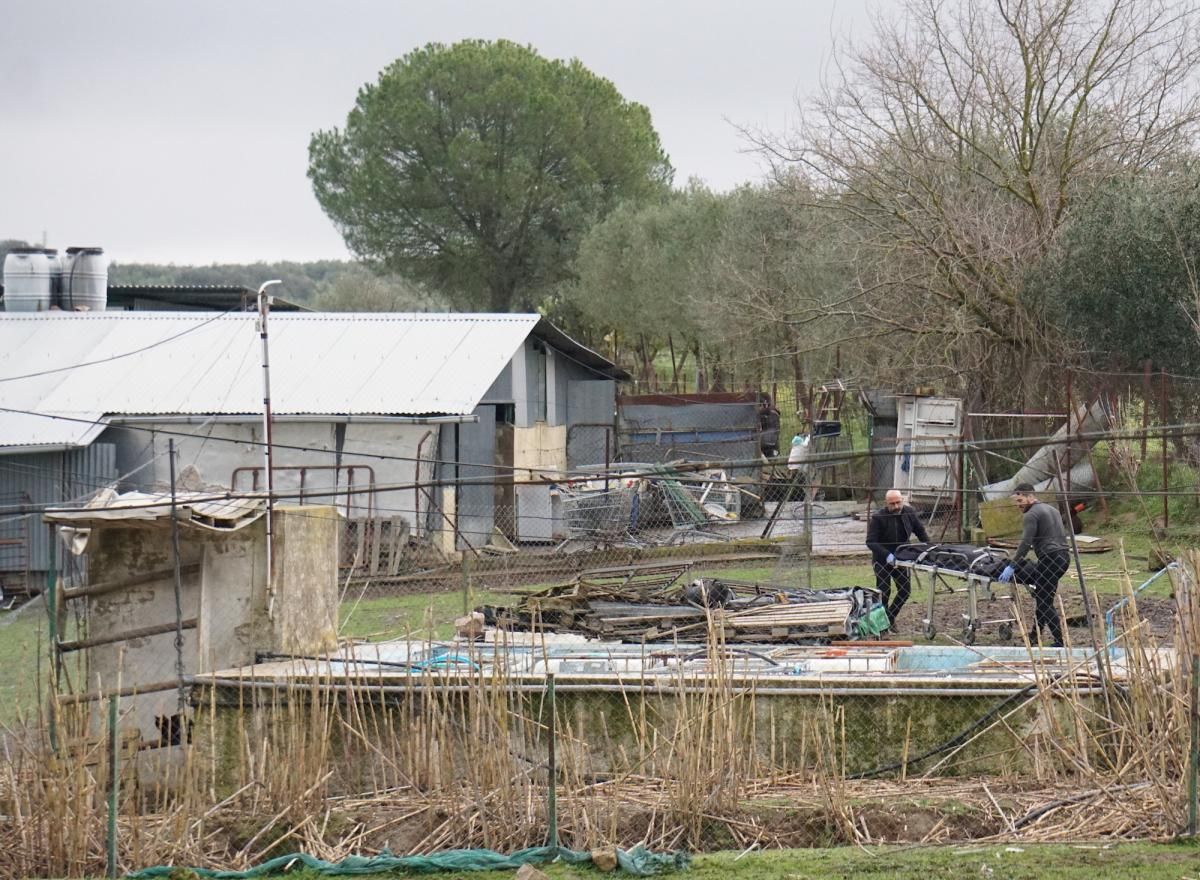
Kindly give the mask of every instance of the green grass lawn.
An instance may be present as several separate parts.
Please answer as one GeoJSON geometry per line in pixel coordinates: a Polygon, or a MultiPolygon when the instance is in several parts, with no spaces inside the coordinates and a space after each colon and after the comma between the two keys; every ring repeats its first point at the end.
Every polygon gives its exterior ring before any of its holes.
{"type": "MultiPolygon", "coordinates": [[[[961,878],[987,878],[993,880],[1098,880],[1102,878],[1138,878],[1142,880],[1178,880],[1200,876],[1200,848],[1193,844],[1120,843],[1116,844],[1043,845],[1037,844],[910,848],[890,847],[815,849],[741,853],[725,852],[695,856],[688,871],[661,875],[702,880],[737,878],[763,880],[843,880],[851,878],[899,878],[905,880],[957,880],[961,878]]],[[[577,880],[607,876],[593,868],[554,864],[538,867],[553,880],[577,880]]],[[[454,874],[458,877],[494,880],[513,877],[513,870],[454,874]]],[[[307,880],[321,876],[306,870],[288,875],[307,880]]]]}
{"type": "Polygon", "coordinates": [[[39,604],[21,609],[12,619],[0,619],[0,714],[0,725],[9,724],[36,707],[37,685],[40,673],[46,673],[47,639],[47,620],[44,608],[39,604]]]}
{"type": "MultiPolygon", "coordinates": [[[[339,634],[344,638],[378,640],[405,637],[444,639],[453,636],[453,620],[464,614],[464,598],[461,590],[452,592],[423,593],[397,597],[368,598],[358,601],[348,597],[339,608],[339,634]]],[[[512,604],[516,598],[512,594],[472,591],[467,604],[471,609],[484,604],[499,605],[512,604]]]]}
{"type": "MultiPolygon", "coordinates": [[[[1127,550],[1123,570],[1121,554],[1115,549],[1109,553],[1081,554],[1081,566],[1089,589],[1095,589],[1101,596],[1115,599],[1123,593],[1122,578],[1127,575],[1134,589],[1153,574],[1146,568],[1145,550],[1139,555],[1127,550]]],[[[812,569],[812,584],[818,587],[870,586],[875,583],[871,564],[865,560],[860,562],[836,564],[815,564],[812,569]]],[[[796,567],[780,573],[772,563],[756,567],[706,567],[702,564],[693,569],[693,577],[708,576],[767,583],[774,582],[789,585],[796,583],[800,572],[796,567]]],[[[1164,597],[1170,595],[1170,579],[1165,576],[1156,581],[1145,591],[1146,595],[1164,597]]],[[[1074,565],[1063,580],[1063,585],[1077,583],[1074,565]]],[[[915,583],[912,600],[921,600],[926,594],[915,583]]],[[[1116,537],[1111,539],[1116,547],[1116,537]]]]}

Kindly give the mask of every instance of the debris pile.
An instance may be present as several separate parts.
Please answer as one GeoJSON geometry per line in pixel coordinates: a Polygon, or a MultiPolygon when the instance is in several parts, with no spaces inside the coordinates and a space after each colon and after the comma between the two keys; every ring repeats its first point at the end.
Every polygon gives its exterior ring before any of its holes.
{"type": "Polygon", "coordinates": [[[702,530],[713,525],[739,521],[742,517],[742,495],[751,493],[734,483],[726,471],[720,468],[696,470],[675,462],[671,464],[630,465],[622,472],[559,484],[568,539],[600,541],[607,543],[640,543],[636,536],[654,528],[667,527],[676,533],[702,530]]]}
{"type": "Polygon", "coordinates": [[[524,595],[514,606],[483,606],[478,609],[487,624],[511,629],[577,633],[591,638],[638,642],[703,640],[710,626],[721,630],[729,642],[816,642],[833,638],[875,638],[887,627],[887,618],[876,590],[859,587],[804,590],[719,578],[700,578],[684,582],[691,564],[648,564],[585,571],[569,582],[524,595]]]}

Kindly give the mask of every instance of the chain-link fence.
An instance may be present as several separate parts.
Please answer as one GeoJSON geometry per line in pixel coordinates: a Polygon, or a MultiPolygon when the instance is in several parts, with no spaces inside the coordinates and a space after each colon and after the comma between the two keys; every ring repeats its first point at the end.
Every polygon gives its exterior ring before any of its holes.
{"type": "MultiPolygon", "coordinates": [[[[1197,561],[1187,554],[1197,497],[1188,421],[1149,410],[1141,375],[1103,396],[1105,420],[1091,437],[1082,417],[1054,447],[1071,453],[1049,476],[1044,499],[1086,503],[1054,601],[1066,646],[1054,648],[1031,590],[966,557],[916,555],[880,574],[864,543],[885,489],[864,477],[874,457],[899,453],[870,446],[870,418],[849,393],[841,403],[842,443],[793,458],[782,410],[778,454],[763,455],[763,400],[745,400],[693,424],[659,418],[655,443],[645,421],[563,432],[560,458],[550,439],[518,462],[464,466],[432,453],[417,462],[412,481],[399,486],[346,469],[281,474],[271,499],[253,482],[222,492],[178,488],[57,509],[47,515],[64,561],[39,577],[54,588],[21,598],[1,618],[0,866],[8,876],[70,876],[172,863],[238,869],[299,849],[333,862],[353,853],[435,853],[467,847],[509,851],[553,841],[579,851],[636,844],[694,851],[847,844],[1161,837],[1187,830],[1196,750],[1197,561]],[[691,441],[751,443],[751,454],[734,460],[682,454],[691,441]],[[1064,482],[1087,459],[1096,483],[1064,482]]],[[[994,509],[979,488],[1018,475],[1077,405],[1082,413],[1102,397],[1076,378],[1071,400],[1033,426],[966,410],[956,440],[927,454],[950,455],[944,505],[925,507],[929,545],[974,545],[1006,559],[1005,539],[987,549],[994,509]]],[[[1180,412],[1191,393],[1168,376],[1180,412]]]]}

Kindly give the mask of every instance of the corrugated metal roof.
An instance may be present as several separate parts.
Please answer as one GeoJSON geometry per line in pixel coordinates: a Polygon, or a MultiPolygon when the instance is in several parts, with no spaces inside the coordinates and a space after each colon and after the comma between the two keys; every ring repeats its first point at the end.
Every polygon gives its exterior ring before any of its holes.
{"type": "MultiPolygon", "coordinates": [[[[44,521],[82,526],[121,521],[155,521],[170,518],[172,501],[171,493],[154,493],[130,492],[118,495],[108,490],[82,508],[50,508],[44,512],[44,521]]],[[[175,498],[178,517],[182,525],[221,531],[234,531],[257,520],[266,512],[265,497],[246,497],[219,499],[202,492],[177,492],[175,498]]]]}
{"type": "MultiPolygon", "coordinates": [[[[256,414],[262,410],[261,344],[254,314],[130,313],[0,314],[0,446],[85,445],[101,430],[94,423],[106,415],[256,414]],[[66,417],[58,419],[26,415],[30,412],[66,417]]],[[[541,319],[538,315],[383,313],[377,314],[317,313],[272,315],[269,324],[273,413],[282,414],[410,415],[468,415],[541,319]]]]}
{"type": "MultiPolygon", "coordinates": [[[[135,284],[129,285],[110,283],[108,287],[107,310],[163,311],[222,310],[256,311],[257,289],[240,285],[135,284]]],[[[301,311],[308,312],[312,309],[274,295],[272,305],[272,313],[301,311]]]]}
{"type": "Polygon", "coordinates": [[[208,292],[235,292],[256,295],[256,289],[245,285],[231,284],[182,284],[174,283],[170,284],[142,283],[132,284],[110,283],[107,288],[110,291],[114,290],[123,291],[172,291],[187,292],[191,291],[208,292]]]}

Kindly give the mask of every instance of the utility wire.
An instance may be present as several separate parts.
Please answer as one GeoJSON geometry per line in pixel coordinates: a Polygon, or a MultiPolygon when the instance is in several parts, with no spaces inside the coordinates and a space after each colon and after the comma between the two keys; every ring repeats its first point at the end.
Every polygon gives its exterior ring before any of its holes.
{"type": "Polygon", "coordinates": [[[234,308],[218,313],[212,317],[196,325],[165,338],[133,350],[91,361],[87,361],[16,376],[0,377],[0,383],[27,379],[65,372],[85,367],[104,364],[136,355],[169,343],[198,330],[232,313],[234,308]]]}
{"type": "MultiPolygon", "coordinates": [[[[1087,432],[1076,432],[1066,435],[1055,433],[1019,438],[999,438],[991,440],[955,440],[915,447],[905,453],[908,457],[941,456],[955,452],[987,451],[991,449],[1038,449],[1046,445],[1067,446],[1113,440],[1182,439],[1200,436],[1200,423],[1188,422],[1142,429],[1116,429],[1087,432]]],[[[491,470],[508,473],[525,472],[559,475],[565,470],[551,466],[522,466],[387,454],[343,449],[339,455],[385,461],[399,461],[491,470]]],[[[751,468],[766,465],[784,466],[789,462],[786,452],[773,458],[717,459],[672,464],[672,469],[683,472],[719,469],[751,468]]],[[[896,448],[881,448],[860,450],[835,450],[809,453],[802,465],[813,466],[880,457],[892,458],[898,454],[896,448]]],[[[108,418],[90,419],[0,406],[0,412],[8,412],[91,425],[110,427],[108,418]]],[[[198,433],[123,423],[120,428],[165,436],[198,438],[198,433]]],[[[332,455],[335,451],[325,448],[272,442],[275,449],[332,455]]],[[[264,441],[222,437],[208,437],[208,441],[230,443],[242,446],[266,446],[264,441]]],[[[577,468],[564,471],[583,477],[603,472],[590,469],[577,468]]],[[[613,463],[609,469],[631,470],[629,464],[613,463]]]]}

